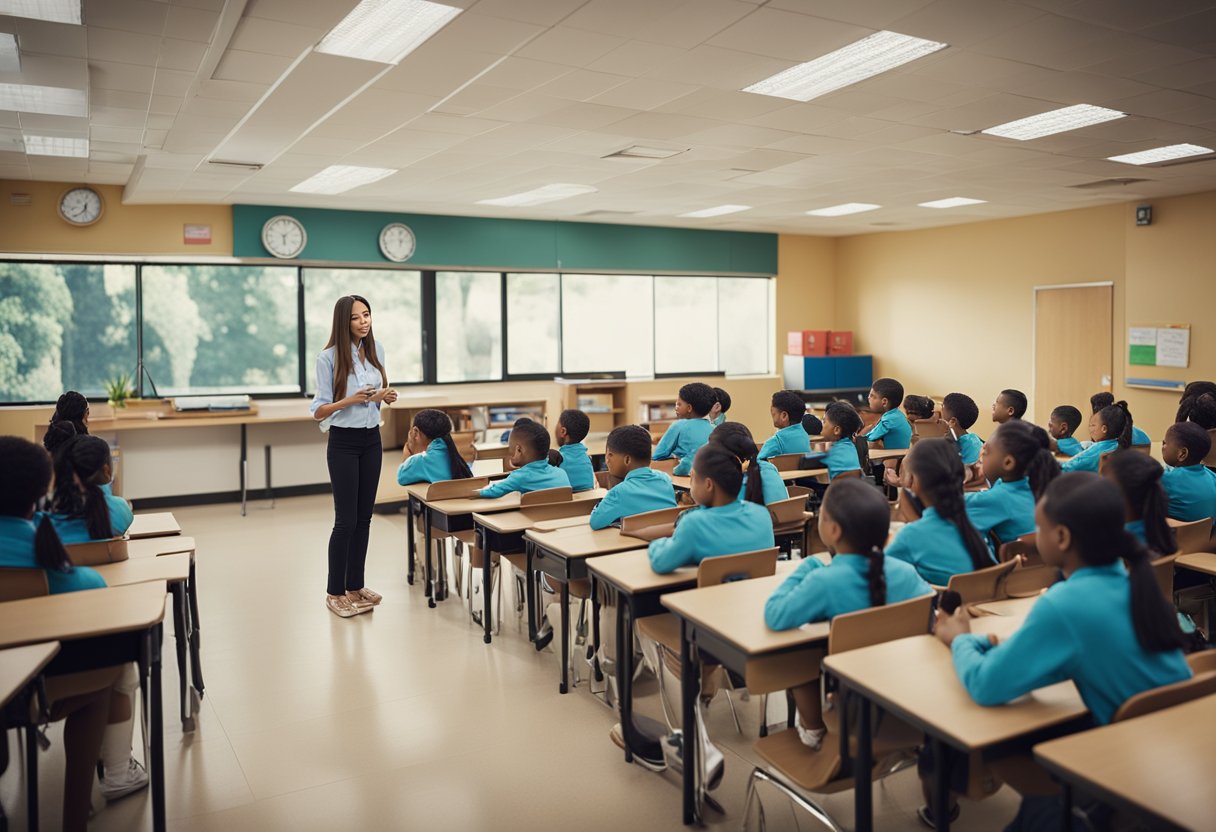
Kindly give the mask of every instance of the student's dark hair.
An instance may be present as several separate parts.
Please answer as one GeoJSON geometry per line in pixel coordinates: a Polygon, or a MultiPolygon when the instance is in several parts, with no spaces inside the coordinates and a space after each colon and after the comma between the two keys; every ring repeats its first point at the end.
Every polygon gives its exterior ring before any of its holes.
{"type": "Polygon", "coordinates": [[[869,560],[867,576],[871,607],[885,605],[887,596],[885,579],[883,546],[889,535],[891,513],[889,504],[880,489],[862,479],[847,478],[833,481],[825,493],[822,508],[840,527],[843,539],[869,560]]]}
{"type": "Polygon", "coordinates": [[[1013,418],[1019,420],[1023,418],[1028,408],[1028,399],[1024,393],[1015,389],[1005,389],[1001,391],[1000,395],[1004,397],[1013,409],[1013,418]]]}
{"type": "Polygon", "coordinates": [[[65,444],[80,435],[86,435],[79,432],[72,421],[65,420],[61,421],[51,421],[43,438],[43,445],[48,452],[54,454],[65,444]]]}
{"type": "Polygon", "coordinates": [[[842,439],[847,439],[852,441],[856,447],[860,465],[863,472],[869,468],[868,443],[863,434],[864,423],[854,407],[846,401],[835,401],[828,404],[825,410],[825,417],[842,429],[842,439]]]}
{"type": "MultiPolygon", "coordinates": [[[[1216,404],[1216,382],[1208,381],[1194,381],[1187,384],[1180,399],[1175,422],[1194,420],[1191,411],[1200,398],[1206,396],[1211,397],[1216,404]]],[[[1210,429],[1216,425],[1204,425],[1205,429],[1210,429]]]]}
{"type": "Polygon", "coordinates": [[[50,419],[50,425],[62,422],[72,423],[76,434],[84,435],[90,433],[84,420],[89,410],[88,400],[81,393],[74,391],[67,391],[58,398],[55,410],[50,419]]]}
{"type": "Polygon", "coordinates": [[[1196,398],[1190,405],[1187,421],[1198,425],[1205,430],[1216,429],[1216,395],[1210,394],[1205,394],[1196,398]]]}
{"type": "Polygon", "coordinates": [[[538,459],[546,457],[550,449],[551,442],[549,432],[543,425],[525,417],[519,419],[515,422],[510,435],[511,440],[519,439],[526,445],[531,448],[538,459]]]}
{"type": "Polygon", "coordinates": [[[442,411],[434,409],[424,409],[415,414],[413,424],[419,431],[431,440],[442,439],[446,447],[453,479],[471,478],[472,474],[471,468],[461,455],[451,435],[453,427],[450,417],[442,411]]]}
{"type": "Polygon", "coordinates": [[[1106,407],[1113,405],[1115,401],[1114,395],[1110,392],[1106,391],[1101,391],[1090,396],[1091,413],[1097,413],[1106,407]]]}
{"type": "Polygon", "coordinates": [[[747,464],[750,476],[746,476],[746,486],[745,499],[759,505],[765,505],[760,467],[756,443],[749,429],[743,423],[726,421],[717,426],[709,435],[709,442],[717,443],[747,464]]]}
{"type": "Polygon", "coordinates": [[[1015,477],[1027,477],[1032,493],[1036,500],[1040,499],[1049,483],[1061,473],[1059,464],[1050,450],[1048,435],[1043,428],[1020,420],[1012,420],[999,426],[993,437],[1002,448],[1015,459],[1015,477]]]}
{"type": "Polygon", "coordinates": [[[907,395],[904,399],[904,408],[908,414],[912,416],[916,419],[925,420],[933,418],[935,407],[933,400],[929,397],[916,395],[907,395]]]}
{"type": "Polygon", "coordinates": [[[1177,550],[1175,534],[1167,522],[1168,510],[1168,497],[1161,482],[1164,469],[1160,463],[1147,455],[1130,449],[1115,451],[1107,457],[1105,470],[1121,489],[1129,507],[1140,516],[1144,523],[1146,542],[1150,550],[1161,555],[1171,554],[1177,550]]]}
{"type": "Polygon", "coordinates": [[[105,495],[100,488],[102,469],[111,463],[111,453],[107,441],[95,436],[78,436],[61,446],[54,455],[55,486],[52,503],[54,512],[85,521],[91,539],[107,539],[114,536],[105,495]]]}
{"type": "Polygon", "coordinates": [[[1164,652],[1182,648],[1186,642],[1171,604],[1167,600],[1154,576],[1147,549],[1124,528],[1124,498],[1116,484],[1090,472],[1070,472],[1060,476],[1048,487],[1041,504],[1044,514],[1053,522],[1068,528],[1080,559],[1089,566],[1108,566],[1121,558],[1126,561],[1130,579],[1132,624],[1141,648],[1153,652],[1164,652]]]}
{"type": "Polygon", "coordinates": [[[1051,416],[1063,422],[1068,428],[1068,435],[1071,437],[1081,424],[1082,416],[1080,410],[1073,406],[1069,405],[1061,405],[1052,410],[1051,416]]]}
{"type": "Polygon", "coordinates": [[[565,428],[570,439],[574,442],[582,442],[590,431],[590,420],[587,414],[578,409],[566,409],[559,415],[559,424],[565,428]]]}
{"type": "Polygon", "coordinates": [[[694,458],[693,467],[699,476],[710,479],[728,494],[737,495],[742,486],[743,476],[742,466],[739,457],[719,443],[707,443],[698,450],[694,458]]]}
{"type": "Polygon", "coordinates": [[[1188,455],[1184,465],[1188,466],[1202,464],[1207,455],[1211,452],[1212,444],[1211,437],[1207,430],[1194,422],[1184,421],[1172,425],[1167,431],[1167,437],[1173,437],[1178,444],[1187,449],[1188,455]]]}
{"type": "Polygon", "coordinates": [[[692,407],[694,413],[699,417],[703,417],[708,414],[716,400],[716,395],[713,388],[705,383],[693,382],[682,386],[679,391],[679,397],[692,407]]]}
{"type": "Polygon", "coordinates": [[[795,392],[788,390],[782,390],[773,394],[771,400],[771,406],[781,412],[785,412],[791,425],[800,423],[807,411],[804,399],[795,392]]]}
{"type": "MultiPolygon", "coordinates": [[[[0,468],[6,472],[0,479],[0,516],[26,518],[46,494],[52,480],[52,460],[46,450],[23,438],[12,436],[0,436],[0,468]]],[[[64,548],[48,516],[43,515],[36,530],[34,543],[36,564],[43,569],[61,572],[71,572],[73,568],[68,554],[64,548]]]]}
{"type": "Polygon", "coordinates": [[[955,526],[971,558],[973,569],[978,570],[992,565],[992,559],[987,545],[966,514],[963,489],[964,473],[963,464],[955,442],[948,438],[925,438],[914,445],[909,453],[906,463],[931,502],[938,515],[955,526]]]}
{"type": "Polygon", "coordinates": [[[811,413],[807,412],[802,418],[801,423],[804,430],[809,436],[817,436],[822,434],[823,426],[822,422],[818,417],[811,413]]]}
{"type": "Polygon", "coordinates": [[[958,420],[961,427],[966,430],[970,429],[978,419],[979,413],[978,405],[971,397],[965,394],[955,392],[945,396],[943,400],[943,408],[948,409],[953,417],[958,420]]]}
{"type": "Polygon", "coordinates": [[[728,412],[732,404],[732,400],[728,392],[722,388],[714,387],[713,390],[716,402],[720,405],[722,414],[728,412]]]}
{"type": "Polygon", "coordinates": [[[609,434],[606,441],[606,449],[615,453],[626,454],[638,460],[650,460],[652,452],[651,434],[639,425],[625,425],[613,429],[609,434]]]}
{"type": "Polygon", "coordinates": [[[874,381],[871,388],[882,397],[886,398],[889,402],[891,408],[897,408],[902,404],[904,397],[904,389],[902,384],[893,378],[883,377],[874,381]]]}
{"type": "Polygon", "coordinates": [[[1107,437],[1116,439],[1121,450],[1130,447],[1132,443],[1132,435],[1133,421],[1126,402],[1121,400],[1109,406],[1103,408],[1098,413],[1098,418],[1107,429],[1107,437]]]}

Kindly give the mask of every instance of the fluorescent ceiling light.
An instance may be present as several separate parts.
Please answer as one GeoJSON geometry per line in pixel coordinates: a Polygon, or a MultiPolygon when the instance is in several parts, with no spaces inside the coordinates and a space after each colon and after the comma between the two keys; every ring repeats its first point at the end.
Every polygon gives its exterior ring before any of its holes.
{"type": "Polygon", "coordinates": [[[712,217],[735,213],[750,210],[752,206],[731,204],[726,204],[678,215],[681,217],[698,218],[712,217]]]}
{"type": "Polygon", "coordinates": [[[11,110],[32,113],[84,117],[88,115],[87,96],[83,90],[67,88],[33,85],[0,83],[0,110],[11,110]]]}
{"type": "Polygon", "coordinates": [[[58,137],[31,135],[23,136],[26,155],[58,156],[67,157],[87,158],[89,154],[89,140],[85,138],[58,137]]]}
{"type": "Polygon", "coordinates": [[[678,148],[674,149],[650,147],[639,145],[635,145],[610,154],[602,158],[632,158],[655,159],[667,159],[686,152],[688,148],[678,148]]]}
{"type": "Polygon", "coordinates": [[[947,44],[887,31],[880,31],[874,34],[813,60],[794,66],[747,87],[742,91],[802,101],[807,101],[859,82],[945,48],[947,44]]]}
{"type": "Polygon", "coordinates": [[[1110,157],[1107,160],[1134,165],[1145,165],[1205,154],[1214,153],[1213,149],[1186,143],[1156,148],[1138,152],[1110,157]]]}
{"type": "Polygon", "coordinates": [[[333,165],[290,188],[291,192],[321,194],[337,194],[378,181],[398,172],[397,169],[392,169],[343,165],[333,165]]]}
{"type": "Polygon", "coordinates": [[[982,130],[983,133],[1022,141],[1029,140],[1085,127],[1125,117],[1125,113],[1118,111],[1086,104],[1080,104],[1043,113],[982,130]]]}
{"type": "Polygon", "coordinates": [[[919,207],[939,209],[951,208],[986,203],[986,200],[982,200],[960,197],[954,197],[921,203],[920,202],[919,207]]]}
{"type": "Polygon", "coordinates": [[[566,183],[554,183],[528,191],[503,197],[483,200],[479,200],[477,204],[513,207],[521,207],[532,206],[586,194],[594,193],[598,190],[592,186],[566,183]]]}
{"type": "Polygon", "coordinates": [[[7,72],[16,73],[20,72],[20,58],[16,36],[13,34],[0,32],[0,72],[7,72]]]}
{"type": "Polygon", "coordinates": [[[808,211],[805,214],[812,216],[833,217],[865,212],[881,208],[882,206],[876,204],[860,203],[847,203],[808,211]]]}
{"type": "Polygon", "coordinates": [[[395,65],[435,34],[462,10],[458,8],[424,0],[363,0],[323,38],[315,50],[319,52],[395,65]]]}
{"type": "Polygon", "coordinates": [[[26,18],[71,24],[81,24],[81,0],[0,0],[0,15],[26,18]]]}

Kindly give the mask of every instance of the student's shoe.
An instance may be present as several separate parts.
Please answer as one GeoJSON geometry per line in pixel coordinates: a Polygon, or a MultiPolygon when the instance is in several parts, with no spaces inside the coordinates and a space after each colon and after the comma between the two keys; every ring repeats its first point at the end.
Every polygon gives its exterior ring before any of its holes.
{"type": "Polygon", "coordinates": [[[117,772],[106,771],[100,782],[100,789],[107,802],[112,802],[142,789],[149,784],[149,776],[144,767],[135,758],[130,758],[125,769],[121,769],[117,772]]]}
{"type": "Polygon", "coordinates": [[[808,729],[803,727],[796,719],[795,725],[799,738],[804,745],[815,751],[820,750],[827,732],[827,728],[819,729],[808,729]]]}
{"type": "MultiPolygon", "coordinates": [[[[653,772],[661,772],[666,770],[667,764],[661,753],[657,758],[651,758],[635,750],[631,750],[633,761],[639,765],[653,772]]],[[[626,749],[626,745],[621,724],[616,722],[610,730],[610,739],[622,750],[626,749]]]]}
{"type": "Polygon", "coordinates": [[[349,618],[355,616],[366,610],[356,608],[346,595],[327,595],[325,602],[328,609],[337,616],[344,618],[349,618]]]}
{"type": "MultiPolygon", "coordinates": [[[[917,811],[917,815],[922,824],[930,829],[938,829],[930,809],[928,805],[921,805],[917,811]]],[[[950,824],[956,822],[960,814],[960,804],[955,803],[950,813],[950,824]]]]}

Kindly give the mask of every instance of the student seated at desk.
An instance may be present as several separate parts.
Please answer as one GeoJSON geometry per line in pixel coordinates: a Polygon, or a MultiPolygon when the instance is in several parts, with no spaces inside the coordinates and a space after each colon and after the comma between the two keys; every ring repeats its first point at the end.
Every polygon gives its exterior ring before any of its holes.
{"type": "MultiPolygon", "coordinates": [[[[1102,391],[1090,397],[1092,413],[1096,414],[1106,408],[1116,404],[1114,396],[1111,392],[1102,391]]],[[[1130,444],[1135,447],[1150,446],[1152,441],[1146,432],[1133,424],[1130,444]]]]}
{"type": "Polygon", "coordinates": [[[1036,499],[1040,498],[1048,483],[1060,473],[1060,467],[1051,453],[1046,432],[1041,428],[1019,420],[1012,420],[999,426],[983,448],[981,462],[985,478],[992,484],[988,490],[966,493],[966,508],[968,517],[979,532],[986,537],[992,533],[1002,542],[1009,542],[1035,530],[1034,507],[1036,499]]]}
{"type": "Polygon", "coordinates": [[[688,474],[697,450],[705,444],[713,427],[707,417],[715,402],[714,388],[702,383],[689,383],[680,388],[675,407],[677,420],[666,428],[652,454],[654,462],[674,458],[679,461],[672,472],[681,477],[688,474]]]}
{"type": "Polygon", "coordinates": [[[614,429],[607,437],[605,463],[610,474],[621,481],[609,490],[590,513],[589,522],[591,529],[606,528],[628,516],[676,506],[674,490],[671,478],[664,472],[651,468],[651,444],[649,432],[637,425],[625,425],[614,429]]]}
{"type": "Polygon", "coordinates": [[[1080,427],[1082,415],[1078,409],[1070,405],[1062,405],[1054,408],[1050,415],[1047,428],[1053,450],[1061,454],[1071,457],[1075,456],[1083,450],[1081,443],[1074,436],[1075,431],[1080,427]]]}
{"type": "Polygon", "coordinates": [[[1133,424],[1131,415],[1124,400],[1096,411],[1091,417],[1088,428],[1092,444],[1087,448],[1062,464],[1063,471],[1086,471],[1098,473],[1101,457],[1116,450],[1130,447],[1133,424]]]}
{"type": "Polygon", "coordinates": [[[798,394],[788,390],[783,390],[773,394],[770,409],[773,425],[778,431],[764,443],[758,454],[758,458],[763,460],[775,456],[794,453],[807,453],[810,449],[809,433],[803,417],[807,415],[806,404],[798,394]]]}
{"type": "MultiPolygon", "coordinates": [[[[58,446],[54,456],[55,484],[50,517],[62,542],[72,544],[123,536],[133,521],[133,513],[129,504],[122,498],[108,493],[113,476],[111,452],[107,442],[96,436],[85,435],[72,437],[58,446]]],[[[75,430],[69,422],[62,422],[52,426],[51,431],[75,430]]]]}
{"type": "MultiPolygon", "coordinates": [[[[839,615],[871,607],[894,603],[934,593],[932,587],[922,579],[911,565],[884,555],[883,546],[889,534],[890,507],[882,492],[872,484],[859,479],[846,479],[832,484],[827,491],[819,514],[818,527],[820,536],[834,556],[827,567],[814,557],[804,558],[795,571],[775,590],[766,603],[764,613],[766,625],[773,630],[790,630],[807,623],[829,620],[839,615]]],[[[819,683],[817,679],[791,689],[797,706],[796,728],[803,743],[813,749],[819,750],[827,731],[822,718],[819,683]]]]}
{"type": "Polygon", "coordinates": [[[811,469],[822,466],[827,468],[830,481],[847,471],[864,470],[868,460],[867,442],[861,434],[864,425],[860,415],[848,402],[837,401],[827,404],[820,434],[828,445],[827,451],[809,451],[799,467],[811,469]]]}
{"type": "Polygon", "coordinates": [[[1115,451],[1108,456],[1102,472],[1103,477],[1115,483],[1123,494],[1125,503],[1125,530],[1152,553],[1153,557],[1170,554],[1177,550],[1175,533],[1167,522],[1168,498],[1162,484],[1164,469],[1156,460],[1140,452],[1125,449],[1115,451]]]}
{"type": "Polygon", "coordinates": [[[1184,397],[1178,411],[1178,415],[1185,418],[1176,418],[1176,422],[1191,421],[1206,430],[1216,429],[1216,393],[1205,393],[1191,398],[1184,397]]]}
{"type": "Polygon", "coordinates": [[[918,421],[935,420],[935,402],[928,396],[908,395],[904,397],[903,406],[904,412],[909,424],[918,421]]]}
{"type": "MultiPolygon", "coordinates": [[[[1036,510],[1037,548],[1045,563],[1062,571],[1066,577],[1040,595],[1021,627],[1008,639],[998,644],[992,636],[972,634],[965,604],[952,615],[937,612],[937,637],[951,648],[958,678],[980,706],[999,706],[1041,687],[1071,679],[1097,725],[1106,725],[1123,702],[1142,691],[1188,679],[1192,675],[1181,650],[1185,641],[1172,610],[1155,580],[1146,549],[1123,528],[1124,500],[1116,485],[1091,473],[1074,472],[1062,475],[1049,485],[1036,510]]],[[[1034,830],[1057,827],[1060,814],[1058,798],[1027,796],[1009,829],[1034,830]]]]}
{"type": "Polygon", "coordinates": [[[460,454],[452,437],[452,422],[446,413],[435,409],[423,409],[416,414],[406,440],[406,449],[410,454],[400,465],[397,472],[397,483],[403,486],[416,483],[446,481],[456,479],[470,478],[472,474],[470,467],[460,454]]]}
{"type": "Polygon", "coordinates": [[[982,569],[993,565],[993,558],[984,540],[967,516],[963,488],[963,464],[950,438],[929,438],[918,441],[905,460],[910,484],[903,497],[921,508],[920,519],[902,526],[886,550],[886,556],[910,563],[922,578],[935,585],[945,586],[953,575],[982,569]]]}
{"type": "Polygon", "coordinates": [[[1005,389],[999,393],[992,406],[992,421],[999,425],[1015,420],[1022,421],[1028,406],[1028,399],[1024,393],[1015,389],[1005,389]]]}
{"type": "Polygon", "coordinates": [[[710,436],[710,443],[719,444],[740,459],[746,466],[743,476],[743,484],[739,492],[738,499],[765,505],[787,499],[789,495],[788,490],[777,469],[771,462],[759,459],[753,436],[746,426],[737,422],[725,422],[714,429],[710,436]],[[760,477],[748,477],[757,470],[760,477]]]}
{"type": "Polygon", "coordinates": [[[978,464],[984,442],[980,437],[970,431],[978,419],[979,412],[977,404],[971,397],[961,393],[950,393],[943,400],[941,417],[956,440],[959,453],[966,471],[966,483],[977,482],[982,477],[982,467],[978,464]]]}
{"type": "Polygon", "coordinates": [[[510,449],[509,461],[515,469],[507,477],[480,490],[479,496],[485,498],[497,498],[513,492],[527,493],[533,491],[570,486],[569,478],[562,469],[550,465],[547,457],[550,446],[549,433],[543,425],[525,417],[517,420],[511,430],[508,442],[510,449]]]}
{"type": "Polygon", "coordinates": [[[88,425],[90,410],[88,402],[83,395],[75,391],[67,391],[59,397],[43,440],[43,444],[47,451],[54,454],[57,448],[73,436],[89,434],[88,425]],[[72,427],[73,431],[55,430],[56,426],[66,423],[72,427]]]}
{"type": "Polygon", "coordinates": [[[549,462],[566,472],[574,492],[590,490],[596,487],[595,473],[584,441],[590,429],[590,419],[582,410],[568,409],[560,414],[556,433],[559,449],[549,451],[549,462]]]}
{"type": "Polygon", "coordinates": [[[881,378],[874,381],[868,396],[869,409],[881,415],[878,421],[864,437],[868,442],[881,444],[884,449],[908,449],[911,443],[912,429],[907,417],[898,409],[904,398],[904,389],[901,383],[891,378],[881,378]]]}
{"type": "Polygon", "coordinates": [[[1162,459],[1168,467],[1164,473],[1162,482],[1168,497],[1168,516],[1181,521],[1191,522],[1207,518],[1216,518],[1216,473],[1204,466],[1203,461],[1211,451],[1211,438],[1207,431],[1194,422],[1179,422],[1169,428],[1162,445],[1162,459]]]}
{"type": "Polygon", "coordinates": [[[716,427],[722,424],[726,419],[726,415],[730,408],[732,403],[729,393],[723,389],[718,387],[712,387],[715,398],[714,404],[707,417],[712,426],[716,427]]]}

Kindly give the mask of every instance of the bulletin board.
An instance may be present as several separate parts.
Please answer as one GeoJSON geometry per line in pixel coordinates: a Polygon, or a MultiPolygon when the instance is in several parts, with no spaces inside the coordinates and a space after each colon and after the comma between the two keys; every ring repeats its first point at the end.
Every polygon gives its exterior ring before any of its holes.
{"type": "Polygon", "coordinates": [[[1128,364],[1133,365],[1184,368],[1189,367],[1190,325],[1171,325],[1169,326],[1130,326],[1128,333],[1128,364]]]}

